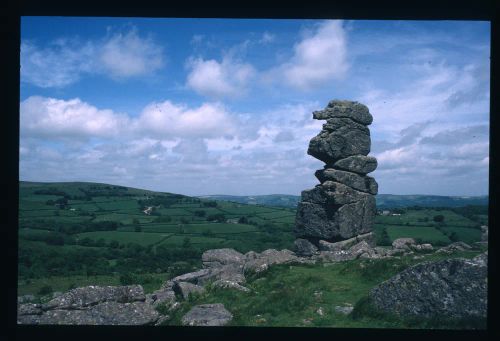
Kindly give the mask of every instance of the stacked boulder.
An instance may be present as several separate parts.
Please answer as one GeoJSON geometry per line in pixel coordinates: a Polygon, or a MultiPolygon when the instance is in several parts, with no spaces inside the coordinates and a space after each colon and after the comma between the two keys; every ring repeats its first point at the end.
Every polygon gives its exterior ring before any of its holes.
{"type": "MultiPolygon", "coordinates": [[[[323,169],[316,171],[315,175],[321,183],[314,188],[303,191],[301,201],[298,205],[295,230],[297,251],[304,250],[305,254],[320,246],[320,241],[331,243],[343,241],[361,235],[365,235],[371,232],[376,211],[375,196],[378,190],[378,185],[374,178],[366,175],[377,168],[377,160],[369,155],[371,145],[370,132],[367,126],[372,123],[373,118],[366,106],[357,102],[332,100],[324,110],[313,112],[313,119],[326,120],[321,132],[309,142],[308,154],[326,163],[323,169]]],[[[373,244],[373,240],[369,240],[369,244],[373,244]]]]}

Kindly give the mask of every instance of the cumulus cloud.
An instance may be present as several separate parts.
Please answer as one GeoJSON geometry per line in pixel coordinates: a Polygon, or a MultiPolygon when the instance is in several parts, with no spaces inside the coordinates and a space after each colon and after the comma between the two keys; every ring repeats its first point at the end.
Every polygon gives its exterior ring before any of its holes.
{"type": "Polygon", "coordinates": [[[236,121],[221,103],[205,103],[196,108],[190,108],[184,105],[178,105],[168,101],[164,102],[150,104],[144,108],[139,117],[134,123],[137,131],[166,139],[170,139],[178,137],[210,138],[223,137],[228,138],[237,132],[238,125],[236,121]]]}
{"type": "Polygon", "coordinates": [[[116,113],[111,110],[105,109],[99,109],[77,98],[69,100],[62,100],[37,96],[32,96],[21,102],[20,107],[20,117],[21,135],[29,137],[74,138],[107,137],[115,136],[123,131],[128,125],[130,120],[127,115],[116,113]]]}
{"type": "Polygon", "coordinates": [[[105,72],[116,78],[123,78],[150,74],[164,66],[163,49],[150,38],[143,38],[139,37],[137,30],[133,29],[125,34],[119,33],[111,36],[106,40],[99,49],[99,59],[102,63],[105,72]]]}
{"type": "Polygon", "coordinates": [[[150,141],[147,137],[166,140],[172,140],[178,138],[220,138],[231,139],[239,130],[238,116],[231,114],[221,103],[205,103],[198,107],[189,107],[183,104],[175,104],[169,101],[148,104],[137,117],[132,117],[127,114],[117,113],[108,109],[100,109],[77,98],[66,100],[36,96],[32,96],[21,102],[20,107],[21,136],[26,137],[66,138],[89,139],[94,137],[103,138],[123,138],[127,136],[140,136],[144,138],[143,143],[150,141]]]}
{"type": "Polygon", "coordinates": [[[264,44],[266,44],[274,42],[276,37],[275,36],[275,35],[268,32],[264,32],[260,40],[259,39],[259,43],[264,44]]]}
{"type": "Polygon", "coordinates": [[[241,96],[246,92],[250,81],[254,78],[256,71],[253,66],[247,63],[240,62],[230,57],[226,56],[219,62],[213,59],[205,60],[201,58],[192,58],[188,60],[187,65],[189,72],[187,79],[187,86],[202,95],[214,98],[220,98],[232,96],[241,96]]]}
{"type": "MultiPolygon", "coordinates": [[[[411,133],[412,139],[407,138],[409,132],[415,131],[419,124],[414,124],[400,131],[400,138],[397,142],[374,141],[374,146],[380,146],[373,149],[373,154],[378,160],[378,168],[373,174],[379,183],[381,193],[394,193],[401,190],[400,186],[404,186],[406,194],[433,193],[438,189],[444,192],[436,194],[459,195],[466,188],[469,193],[484,194],[489,184],[483,180],[488,178],[489,142],[488,125],[465,126],[452,129],[443,129],[432,132],[428,129],[419,130],[417,134],[411,133]],[[469,179],[466,185],[465,179],[469,179]]],[[[432,127],[428,122],[421,122],[420,127],[432,127]]]]}
{"type": "Polygon", "coordinates": [[[76,40],[58,40],[53,42],[44,48],[40,48],[30,41],[22,41],[21,46],[21,81],[35,85],[42,88],[49,88],[53,87],[60,88],[76,82],[79,80],[82,74],[93,72],[94,67],[93,58],[95,54],[95,48],[93,44],[89,42],[82,44],[76,40]]]}
{"type": "Polygon", "coordinates": [[[61,88],[79,81],[83,76],[91,74],[101,74],[116,79],[148,75],[164,66],[163,49],[150,38],[141,37],[135,28],[125,33],[120,32],[108,35],[100,40],[94,40],[82,41],[76,38],[66,39],[58,39],[47,44],[47,46],[41,47],[31,41],[21,41],[21,81],[45,88],[61,88]]]}
{"type": "Polygon", "coordinates": [[[301,90],[308,90],[320,86],[329,81],[342,78],[346,73],[349,68],[349,64],[347,60],[346,33],[342,26],[342,21],[331,20],[321,23],[312,34],[307,35],[303,40],[295,44],[293,57],[286,63],[280,67],[280,71],[289,85],[301,90]]]}

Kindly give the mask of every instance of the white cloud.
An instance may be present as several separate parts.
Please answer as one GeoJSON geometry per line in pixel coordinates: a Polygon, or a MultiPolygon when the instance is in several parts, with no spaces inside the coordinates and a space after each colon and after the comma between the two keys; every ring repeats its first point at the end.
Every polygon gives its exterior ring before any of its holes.
{"type": "Polygon", "coordinates": [[[115,136],[120,133],[129,125],[129,118],[125,115],[115,113],[111,110],[97,108],[76,98],[68,101],[37,96],[32,96],[21,102],[20,107],[20,116],[21,136],[31,137],[74,138],[105,137],[115,136]]]}
{"type": "Polygon", "coordinates": [[[164,59],[162,47],[158,45],[150,38],[143,38],[139,36],[135,28],[128,32],[111,34],[102,39],[93,41],[82,41],[78,39],[59,39],[51,42],[45,47],[40,47],[31,41],[21,41],[21,81],[45,88],[59,88],[67,86],[80,80],[82,76],[92,74],[102,74],[117,79],[148,75],[163,67],[164,59]]]}
{"type": "Polygon", "coordinates": [[[260,38],[259,43],[263,44],[267,44],[275,41],[275,35],[268,32],[264,32],[261,39],[260,38]]]}
{"type": "Polygon", "coordinates": [[[67,40],[59,40],[54,42],[45,48],[39,48],[33,43],[29,41],[22,41],[21,46],[21,81],[26,82],[44,88],[49,88],[53,87],[60,88],[76,82],[80,79],[82,73],[87,73],[92,72],[94,64],[93,59],[95,48],[93,44],[88,42],[83,44],[77,41],[67,40]]]}
{"type": "Polygon", "coordinates": [[[133,76],[137,76],[149,74],[161,68],[164,64],[162,48],[153,42],[151,38],[144,39],[138,36],[137,31],[134,29],[125,34],[119,33],[112,36],[106,40],[100,49],[99,59],[102,63],[105,72],[116,78],[124,78],[133,76]]]}
{"type": "Polygon", "coordinates": [[[334,79],[340,79],[345,75],[349,67],[347,59],[346,34],[342,26],[342,21],[326,21],[319,25],[314,33],[307,36],[301,41],[294,46],[294,54],[290,61],[281,66],[280,69],[288,84],[301,90],[308,90],[322,85],[334,79]]]}
{"type": "Polygon", "coordinates": [[[234,60],[230,57],[226,56],[219,62],[213,59],[207,60],[200,58],[196,59],[192,58],[187,61],[187,66],[190,71],[187,77],[187,85],[198,93],[213,98],[220,98],[232,96],[242,96],[247,90],[248,83],[255,77],[256,71],[252,65],[234,60]]]}
{"type": "Polygon", "coordinates": [[[176,105],[169,101],[150,104],[144,108],[138,119],[134,123],[134,129],[143,134],[147,134],[164,139],[170,139],[184,137],[210,138],[223,137],[229,137],[237,132],[237,121],[221,104],[215,103],[205,103],[196,108],[189,108],[184,105],[176,105]]]}
{"type": "Polygon", "coordinates": [[[25,138],[33,137],[38,138],[56,139],[63,138],[73,142],[77,139],[104,138],[121,140],[140,135],[141,140],[133,140],[129,148],[129,153],[139,153],[157,143],[158,139],[171,141],[180,138],[216,138],[231,139],[240,132],[240,125],[238,116],[230,112],[220,103],[205,103],[197,107],[192,107],[167,101],[148,104],[136,118],[106,109],[100,109],[77,98],[66,100],[36,96],[32,96],[21,102],[20,111],[21,135],[25,138]]]}

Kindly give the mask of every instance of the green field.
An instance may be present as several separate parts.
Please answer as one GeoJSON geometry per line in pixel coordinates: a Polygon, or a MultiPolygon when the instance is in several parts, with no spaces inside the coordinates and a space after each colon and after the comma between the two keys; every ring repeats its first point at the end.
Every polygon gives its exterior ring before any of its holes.
{"type": "MultiPolygon", "coordinates": [[[[43,281],[49,281],[54,290],[59,290],[73,282],[79,286],[89,282],[85,278],[97,278],[104,283],[116,284],[122,274],[133,273],[142,276],[156,273],[179,274],[201,266],[201,254],[208,249],[226,247],[244,253],[252,250],[258,252],[271,248],[280,249],[293,249],[295,214],[295,209],[283,207],[268,207],[208,199],[193,198],[167,193],[155,192],[104,184],[86,183],[33,183],[21,182],[19,190],[19,280],[21,291],[35,294],[43,281]],[[142,210],[150,206],[159,207],[150,215],[145,214],[142,210]]],[[[395,238],[410,237],[438,246],[446,245],[458,239],[471,244],[480,240],[479,225],[487,220],[487,211],[475,209],[462,215],[457,209],[404,209],[398,215],[376,216],[374,230],[378,238],[386,231],[388,246],[395,238]],[[444,216],[441,222],[433,221],[436,215],[444,216]]]]}
{"type": "Polygon", "coordinates": [[[173,235],[168,233],[148,233],[144,232],[104,231],[98,231],[96,232],[89,232],[78,234],[76,235],[79,240],[86,238],[89,238],[96,241],[102,239],[107,242],[115,240],[122,244],[135,243],[143,246],[147,246],[153,244],[158,243],[164,238],[173,235]]]}
{"type": "Polygon", "coordinates": [[[411,238],[420,239],[422,243],[429,243],[434,244],[439,241],[446,243],[449,243],[450,241],[447,236],[442,233],[438,230],[432,227],[418,226],[419,227],[407,226],[387,226],[387,232],[389,236],[392,241],[398,238],[406,237],[411,238]]]}

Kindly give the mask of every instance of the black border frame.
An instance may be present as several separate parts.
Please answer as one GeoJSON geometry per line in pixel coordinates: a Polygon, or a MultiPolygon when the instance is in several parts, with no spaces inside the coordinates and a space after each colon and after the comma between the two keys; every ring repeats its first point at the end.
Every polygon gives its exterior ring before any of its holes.
{"type": "Polygon", "coordinates": [[[2,225],[7,232],[7,237],[3,238],[5,255],[8,264],[4,279],[8,284],[7,297],[7,322],[0,335],[8,334],[8,339],[27,339],[43,337],[54,339],[82,338],[125,339],[137,340],[147,338],[223,338],[232,339],[244,337],[251,339],[258,337],[314,338],[365,338],[382,337],[386,339],[423,338],[485,339],[499,333],[493,316],[498,297],[496,290],[497,263],[496,242],[500,234],[493,228],[488,229],[490,241],[488,275],[489,286],[488,331],[357,329],[226,327],[205,328],[201,327],[119,327],[107,326],[91,327],[69,326],[20,326],[16,324],[17,286],[17,225],[19,166],[20,26],[20,16],[91,16],[114,17],[170,17],[233,18],[349,19],[366,20],[479,20],[491,22],[491,48],[490,125],[489,204],[489,226],[498,226],[497,211],[499,192],[495,176],[500,170],[498,166],[500,136],[494,133],[500,129],[498,95],[500,91],[498,76],[500,66],[494,61],[499,55],[499,15],[500,1],[490,0],[461,1],[445,0],[376,1],[362,0],[323,1],[315,0],[288,2],[254,0],[232,1],[211,0],[207,1],[188,0],[171,4],[166,1],[143,0],[139,2],[127,0],[98,1],[94,0],[80,1],[49,0],[45,1],[27,0],[9,1],[1,7],[2,29],[2,42],[7,53],[2,55],[6,78],[6,91],[1,93],[5,98],[6,107],[2,113],[2,147],[4,147],[1,183],[6,192],[2,197],[2,225]]]}

